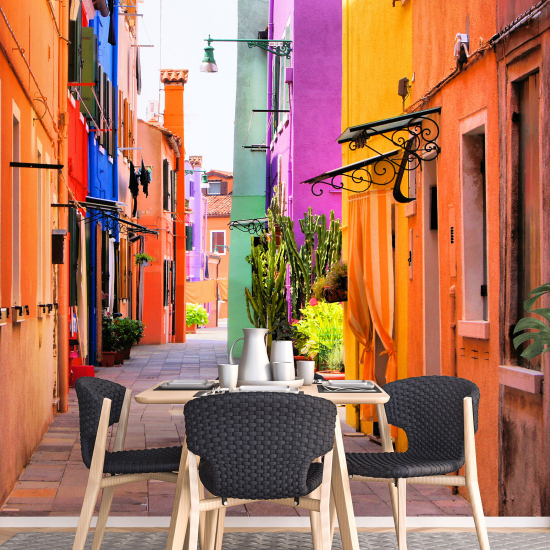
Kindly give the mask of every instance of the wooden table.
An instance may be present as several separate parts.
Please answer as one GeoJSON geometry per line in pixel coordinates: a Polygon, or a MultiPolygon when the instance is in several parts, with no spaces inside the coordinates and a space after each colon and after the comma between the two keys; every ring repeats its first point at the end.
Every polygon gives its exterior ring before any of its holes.
{"type": "MultiPolygon", "coordinates": [[[[359,546],[346,461],[340,423],[338,419],[336,423],[331,487],[338,520],[343,550],[359,550],[359,546]]],[[[305,394],[328,399],[337,405],[350,404],[372,404],[376,405],[381,434],[383,450],[391,450],[391,441],[383,404],[389,400],[389,395],[380,389],[380,393],[364,393],[318,392],[317,384],[299,388],[305,394]]],[[[180,391],[174,390],[155,390],[159,383],[134,397],[137,402],[143,404],[184,404],[194,398],[197,390],[180,391]]],[[[174,509],[172,515],[168,541],[167,550],[181,550],[182,544],[176,533],[176,524],[178,520],[178,510],[174,509]]],[[[216,537],[215,548],[221,548],[221,536],[216,536],[215,521],[224,521],[224,514],[220,514],[219,518],[206,518],[206,527],[201,526],[201,531],[206,528],[206,533],[216,537]]],[[[175,503],[179,501],[179,496],[183,490],[182,485],[178,482],[175,503]]],[[[183,478],[185,466],[183,459],[178,476],[183,478]]]]}

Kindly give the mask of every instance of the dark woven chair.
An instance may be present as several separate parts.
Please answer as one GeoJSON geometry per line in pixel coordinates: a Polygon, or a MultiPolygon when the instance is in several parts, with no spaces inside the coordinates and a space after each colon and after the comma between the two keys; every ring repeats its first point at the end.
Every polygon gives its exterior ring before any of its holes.
{"type": "Polygon", "coordinates": [[[405,379],[386,384],[383,388],[391,398],[385,405],[385,414],[379,415],[379,422],[385,444],[383,453],[346,453],[349,478],[367,481],[389,482],[392,505],[398,538],[399,550],[406,550],[406,483],[435,485],[466,486],[472,506],[479,543],[482,550],[489,550],[489,546],[478,482],[474,438],[478,426],[479,388],[472,382],[461,378],[442,376],[424,376],[405,379]],[[408,450],[401,453],[393,452],[388,424],[404,429],[408,440],[408,450]],[[458,475],[458,470],[465,465],[465,475],[458,475]]]}
{"type": "MultiPolygon", "coordinates": [[[[332,453],[337,414],[335,405],[330,401],[310,396],[269,392],[246,392],[204,397],[188,402],[184,408],[189,469],[189,548],[196,548],[198,538],[199,514],[207,510],[220,510],[218,521],[205,526],[204,548],[212,547],[216,534],[216,525],[223,530],[224,508],[256,500],[268,500],[309,510],[312,517],[312,533],[317,549],[330,550],[330,526],[329,511],[332,453]],[[198,479],[210,493],[206,499],[199,496],[198,479]],[[196,457],[201,457],[199,466],[196,457]]],[[[217,545],[221,543],[221,533],[217,533],[217,545]]],[[[183,509],[185,519],[187,511],[183,509]]]]}
{"type": "Polygon", "coordinates": [[[92,550],[99,550],[107,521],[115,486],[142,480],[153,479],[176,483],[182,451],[182,446],[154,449],[132,450],[123,450],[124,446],[132,392],[119,384],[103,379],[88,377],[80,377],[75,384],[79,407],[81,447],[82,458],[90,473],[73,546],[73,550],[83,550],[99,491],[103,488],[103,495],[93,542],[92,550]],[[108,427],[118,423],[112,452],[107,451],[107,441],[108,427]]]}

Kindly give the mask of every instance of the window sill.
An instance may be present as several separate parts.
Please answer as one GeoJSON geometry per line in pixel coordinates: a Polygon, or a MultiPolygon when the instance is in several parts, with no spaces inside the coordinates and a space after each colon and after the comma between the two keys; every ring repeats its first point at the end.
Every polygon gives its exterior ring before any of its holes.
{"type": "Polygon", "coordinates": [[[516,366],[499,366],[499,383],[505,386],[514,388],[528,393],[537,394],[541,394],[544,377],[543,372],[528,369],[516,366]]]}
{"type": "Polygon", "coordinates": [[[490,321],[463,321],[458,321],[458,335],[463,337],[488,340],[490,336],[490,321]]]}

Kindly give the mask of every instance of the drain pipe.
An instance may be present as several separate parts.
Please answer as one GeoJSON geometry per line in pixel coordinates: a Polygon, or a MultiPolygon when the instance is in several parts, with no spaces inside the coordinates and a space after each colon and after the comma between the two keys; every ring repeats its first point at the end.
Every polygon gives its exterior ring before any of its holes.
{"type": "MultiPolygon", "coordinates": [[[[68,43],[62,38],[69,35],[69,2],[60,3],[60,13],[59,22],[61,30],[59,37],[59,51],[58,86],[59,93],[58,106],[59,115],[58,124],[59,128],[58,141],[58,162],[65,167],[58,171],[58,199],[61,204],[66,204],[68,200],[68,179],[62,173],[67,171],[68,161],[67,139],[68,123],[68,96],[67,92],[68,72],[68,43]]],[[[68,412],[69,374],[69,262],[59,265],[58,276],[58,358],[59,404],[58,408],[59,412],[68,412]]],[[[68,230],[68,208],[60,208],[58,228],[68,230]]]]}
{"type": "MultiPolygon", "coordinates": [[[[266,210],[269,206],[271,197],[271,164],[272,158],[270,146],[271,144],[272,129],[266,123],[266,142],[267,146],[266,157],[266,183],[265,196],[266,210]]],[[[273,72],[272,68],[273,64],[273,54],[268,51],[267,60],[267,70],[268,74],[267,85],[267,105],[266,109],[272,109],[273,93],[273,72]]],[[[275,0],[269,0],[269,6],[268,39],[272,40],[274,33],[274,4],[275,0]]],[[[274,118],[274,113],[267,113],[268,120],[273,116],[274,118]]]]}

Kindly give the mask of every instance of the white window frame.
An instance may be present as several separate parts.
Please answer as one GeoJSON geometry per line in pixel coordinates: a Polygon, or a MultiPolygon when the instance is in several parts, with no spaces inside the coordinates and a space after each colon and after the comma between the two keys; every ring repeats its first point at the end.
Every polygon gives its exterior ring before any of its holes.
{"type": "Polygon", "coordinates": [[[220,255],[226,255],[226,231],[224,230],[211,230],[210,233],[210,252],[213,253],[220,255]],[[222,251],[214,250],[213,241],[213,237],[214,233],[221,233],[224,235],[224,239],[222,251]]]}

